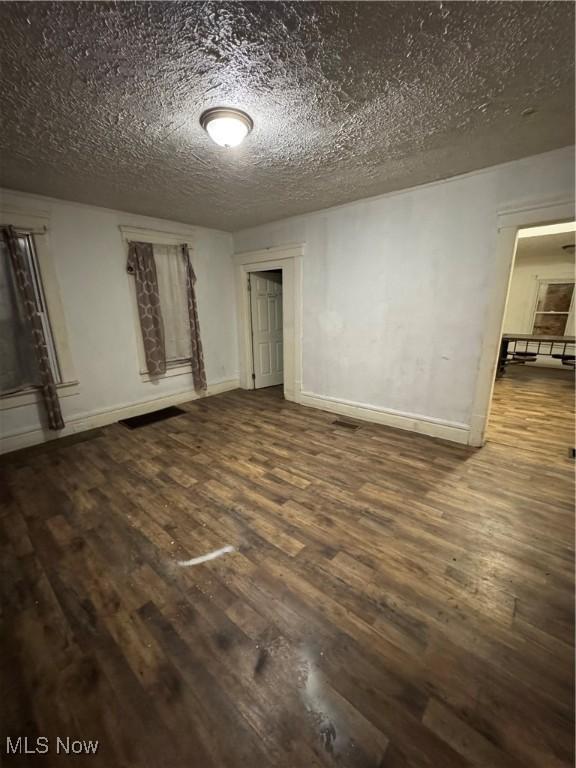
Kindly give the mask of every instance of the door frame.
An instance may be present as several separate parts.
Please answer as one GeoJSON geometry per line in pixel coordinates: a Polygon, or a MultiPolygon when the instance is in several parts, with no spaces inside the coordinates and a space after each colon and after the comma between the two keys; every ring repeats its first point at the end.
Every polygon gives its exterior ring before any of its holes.
{"type": "Polygon", "coordinates": [[[304,244],[296,244],[234,254],[239,343],[240,386],[244,389],[253,389],[253,351],[252,346],[250,298],[248,286],[248,274],[252,272],[275,270],[282,269],[283,299],[283,346],[284,396],[286,400],[298,401],[302,386],[302,261],[304,253],[304,244]]]}
{"type": "Polygon", "coordinates": [[[502,212],[498,214],[495,263],[493,279],[494,288],[488,302],[477,381],[472,413],[468,443],[473,446],[480,447],[485,444],[485,436],[490,414],[495,377],[500,348],[500,343],[516,254],[518,230],[528,227],[556,223],[575,219],[574,200],[553,203],[522,209],[502,212]]]}
{"type": "Polygon", "coordinates": [[[252,342],[251,346],[253,362],[252,376],[254,389],[264,388],[283,385],[284,379],[283,362],[277,361],[277,350],[273,358],[281,366],[281,370],[274,368],[272,354],[269,349],[269,356],[270,368],[267,374],[262,373],[262,359],[256,355],[256,336],[262,333],[260,326],[258,304],[261,294],[259,294],[259,278],[264,277],[264,282],[269,284],[266,290],[266,301],[267,329],[264,333],[268,336],[268,342],[272,347],[271,335],[280,332],[283,351],[282,289],[283,277],[282,270],[248,272],[248,278],[250,302],[250,319],[252,342]],[[281,321],[280,328],[273,329],[273,325],[270,321],[269,303],[271,298],[270,291],[270,284],[275,286],[272,296],[275,305],[274,314],[278,320],[277,312],[278,299],[280,299],[280,317],[281,321]],[[269,382],[264,380],[269,376],[269,382]]]}

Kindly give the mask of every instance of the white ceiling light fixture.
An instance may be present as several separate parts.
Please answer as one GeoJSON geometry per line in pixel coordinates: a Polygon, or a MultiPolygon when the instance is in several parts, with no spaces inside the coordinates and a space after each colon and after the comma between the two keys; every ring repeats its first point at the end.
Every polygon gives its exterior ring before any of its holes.
{"type": "Polygon", "coordinates": [[[200,123],[202,127],[216,144],[228,148],[236,147],[244,140],[253,127],[253,122],[249,115],[240,110],[232,108],[216,107],[207,110],[203,112],[200,118],[200,123]]]}

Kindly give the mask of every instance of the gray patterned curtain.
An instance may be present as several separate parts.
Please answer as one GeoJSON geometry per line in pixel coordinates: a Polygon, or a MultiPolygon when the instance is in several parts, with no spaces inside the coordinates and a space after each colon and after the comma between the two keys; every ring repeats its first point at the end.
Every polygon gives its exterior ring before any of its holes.
{"type": "Polygon", "coordinates": [[[46,340],[41,320],[37,310],[33,282],[29,264],[21,248],[15,228],[9,227],[1,227],[1,232],[11,264],[22,303],[24,317],[30,328],[34,353],[38,369],[39,383],[47,415],[49,429],[60,430],[65,427],[60,407],[55,383],[50,365],[46,340]]]}
{"type": "Polygon", "coordinates": [[[196,277],[190,260],[188,248],[186,244],[182,244],[182,252],[186,262],[187,276],[187,297],[191,337],[191,363],[195,390],[199,392],[207,390],[207,385],[203,354],[203,350],[200,335],[200,330],[195,292],[196,277]]]}
{"type": "Polygon", "coordinates": [[[164,374],[166,370],[166,357],[164,335],[164,328],[161,310],[158,282],[152,243],[130,242],[127,266],[127,271],[135,277],[137,303],[148,373],[152,376],[158,376],[164,374]]]}

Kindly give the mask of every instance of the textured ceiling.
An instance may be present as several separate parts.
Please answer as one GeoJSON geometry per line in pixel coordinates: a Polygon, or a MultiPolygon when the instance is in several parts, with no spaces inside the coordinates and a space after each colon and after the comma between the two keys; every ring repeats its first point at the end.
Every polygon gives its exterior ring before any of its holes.
{"type": "Polygon", "coordinates": [[[574,5],[568,2],[209,3],[75,3],[0,3],[1,91],[0,184],[10,188],[231,230],[445,177],[573,143],[574,97],[574,5]],[[237,105],[252,114],[256,128],[240,148],[228,151],[212,144],[197,122],[201,111],[215,105],[237,105]]]}

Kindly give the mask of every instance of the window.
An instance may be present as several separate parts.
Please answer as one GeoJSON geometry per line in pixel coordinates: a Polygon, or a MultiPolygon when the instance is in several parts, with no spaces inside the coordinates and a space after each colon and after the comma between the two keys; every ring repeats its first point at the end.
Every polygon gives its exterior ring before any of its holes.
{"type": "Polygon", "coordinates": [[[565,335],[569,317],[571,312],[574,290],[574,281],[555,281],[539,280],[536,306],[534,314],[532,333],[536,335],[561,336],[565,335]]]}
{"type": "MultiPolygon", "coordinates": [[[[164,341],[167,367],[164,376],[190,376],[190,362],[192,354],[192,345],[188,305],[187,278],[186,264],[182,252],[182,244],[187,244],[191,255],[194,249],[194,228],[168,231],[120,225],[120,229],[125,247],[125,253],[128,254],[131,242],[151,243],[157,273],[159,297],[164,331],[164,341]]],[[[141,380],[146,382],[153,381],[147,368],[146,357],[142,336],[135,284],[135,280],[128,276],[133,304],[133,319],[137,337],[138,353],[141,380]]]]}
{"type": "MultiPolygon", "coordinates": [[[[2,362],[0,369],[0,394],[4,395],[26,389],[38,383],[38,370],[32,344],[31,332],[25,319],[17,285],[5,244],[0,240],[0,358],[2,362]]],[[[62,379],[48,312],[34,240],[31,234],[21,233],[18,239],[28,261],[33,279],[33,286],[37,311],[41,319],[48,348],[48,353],[55,382],[60,383],[62,379]]]]}
{"type": "Polygon", "coordinates": [[[167,364],[174,366],[190,360],[191,356],[191,344],[190,325],[187,301],[187,275],[186,264],[180,247],[176,245],[167,245],[153,244],[154,259],[156,264],[160,302],[164,327],[166,358],[167,364]]]}

